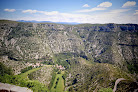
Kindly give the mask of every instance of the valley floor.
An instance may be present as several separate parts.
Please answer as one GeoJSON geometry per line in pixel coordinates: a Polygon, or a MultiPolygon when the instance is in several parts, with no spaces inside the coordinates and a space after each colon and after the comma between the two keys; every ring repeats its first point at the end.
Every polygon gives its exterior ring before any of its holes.
{"type": "MultiPolygon", "coordinates": [[[[14,83],[11,82],[7,82],[7,83],[0,83],[0,90],[7,90],[7,91],[16,91],[16,92],[33,92],[32,90],[31,90],[32,88],[30,90],[28,86],[27,87],[19,87],[19,86],[23,86],[23,85],[19,85],[20,84],[20,81],[19,81],[19,84],[11,85],[14,84],[14,83]],[[19,86],[16,86],[16,85],[19,85],[19,86]],[[9,84],[6,84],[9,83],[9,84]],[[27,88],[28,87],[28,88],[27,88]]],[[[60,73],[56,73],[56,76],[54,80],[53,84],[50,90],[49,90],[50,92],[64,92],[64,89],[65,87],[64,87],[64,79],[63,79],[63,74],[66,72],[62,71],[60,73]]],[[[38,82],[37,80],[31,80],[28,77],[28,75],[32,73],[42,69],[43,67],[52,67],[52,65],[46,65],[42,67],[39,67],[39,68],[35,68],[28,71],[24,73],[21,73],[22,74],[16,75],[18,77],[20,78],[18,80],[21,80],[24,79],[25,82],[24,84],[30,82],[31,84],[27,84],[27,85],[34,85],[32,83],[38,82]]],[[[38,92],[35,89],[34,92],[38,92]]],[[[48,92],[48,87],[45,88],[47,89],[48,92]]],[[[10,80],[10,79],[9,79],[10,80]]],[[[15,81],[15,80],[14,81],[15,81]]],[[[21,83],[22,84],[22,83],[21,83]]],[[[35,85],[35,84],[34,84],[35,85]]],[[[42,85],[41,85],[42,86],[42,85]]],[[[38,91],[39,92],[39,91],[38,91]]]]}
{"type": "Polygon", "coordinates": [[[64,72],[63,70],[61,73],[62,74],[57,74],[52,87],[51,90],[51,92],[63,92],[64,90],[64,80],[62,76],[63,76],[64,72]]]}
{"type": "MultiPolygon", "coordinates": [[[[99,92],[112,92],[113,90],[112,88],[114,87],[114,91],[115,90],[120,90],[115,92],[119,92],[126,89],[121,89],[126,86],[124,84],[128,85],[132,83],[130,82],[133,82],[133,75],[131,78],[130,75],[116,67],[110,64],[104,64],[88,62],[88,61],[82,58],[77,58],[76,60],[80,61],[79,62],[73,66],[71,70],[68,70],[69,74],[70,72],[69,76],[65,77],[67,70],[62,70],[57,68],[56,65],[45,65],[42,67],[34,68],[18,75],[10,75],[6,74],[4,75],[0,75],[0,84],[0,90],[4,89],[9,91],[10,90],[18,92],[32,92],[31,90],[33,90],[33,92],[72,92],[76,91],[77,92],[85,92],[89,89],[87,87],[84,91],[85,86],[90,85],[89,90],[90,88],[89,92],[94,92],[92,91],[96,89],[99,92]],[[102,86],[98,88],[94,88],[98,86],[94,84],[98,84],[102,86]],[[112,83],[112,85],[109,85],[109,83],[112,83]],[[81,75],[85,75],[86,76],[81,76],[81,75]],[[67,84],[65,87],[65,83],[67,84]],[[124,81],[122,81],[123,78],[124,81]],[[83,83],[85,84],[80,84],[83,83]],[[18,87],[21,86],[23,87],[18,87]],[[103,91],[106,90],[108,91],[103,91]],[[114,84],[115,82],[115,86],[114,84]]],[[[137,90],[134,86],[133,89],[137,90]]]]}

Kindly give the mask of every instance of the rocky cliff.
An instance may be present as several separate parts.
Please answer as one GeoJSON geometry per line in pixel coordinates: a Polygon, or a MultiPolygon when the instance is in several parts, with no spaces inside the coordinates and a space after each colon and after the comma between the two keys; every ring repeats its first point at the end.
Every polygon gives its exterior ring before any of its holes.
{"type": "Polygon", "coordinates": [[[113,64],[122,68],[123,69],[127,70],[128,69],[132,72],[137,71],[138,67],[137,63],[138,61],[138,25],[136,24],[88,24],[72,25],[68,25],[49,23],[28,23],[9,21],[5,20],[1,20],[0,23],[0,56],[8,56],[9,60],[20,61],[26,60],[24,61],[41,60],[50,57],[52,58],[55,54],[62,53],[74,53],[79,56],[89,60],[93,60],[94,62],[103,63],[108,63],[113,64]]]}

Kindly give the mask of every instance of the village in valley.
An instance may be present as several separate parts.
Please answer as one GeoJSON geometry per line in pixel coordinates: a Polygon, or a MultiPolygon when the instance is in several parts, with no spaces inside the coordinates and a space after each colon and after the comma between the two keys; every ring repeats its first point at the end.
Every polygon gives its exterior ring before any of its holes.
{"type": "Polygon", "coordinates": [[[33,64],[35,63],[30,63],[28,61],[26,65],[29,66],[31,66],[35,68],[42,66],[44,66],[44,64],[37,63],[33,64]]]}
{"type": "Polygon", "coordinates": [[[61,65],[56,64],[56,66],[55,67],[61,70],[66,70],[64,69],[66,68],[61,65]]]}

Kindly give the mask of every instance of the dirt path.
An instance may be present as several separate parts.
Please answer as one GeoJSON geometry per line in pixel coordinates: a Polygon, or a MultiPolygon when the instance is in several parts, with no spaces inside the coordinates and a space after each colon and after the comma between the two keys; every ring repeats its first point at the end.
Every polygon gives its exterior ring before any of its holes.
{"type": "Polygon", "coordinates": [[[4,89],[5,90],[9,91],[10,92],[12,91],[17,92],[34,92],[32,90],[25,87],[22,87],[9,84],[5,83],[0,83],[0,90],[4,89]]]}
{"type": "Polygon", "coordinates": [[[117,87],[117,85],[120,81],[125,80],[127,79],[121,78],[120,78],[116,80],[115,85],[113,91],[114,92],[116,91],[117,87]]]}

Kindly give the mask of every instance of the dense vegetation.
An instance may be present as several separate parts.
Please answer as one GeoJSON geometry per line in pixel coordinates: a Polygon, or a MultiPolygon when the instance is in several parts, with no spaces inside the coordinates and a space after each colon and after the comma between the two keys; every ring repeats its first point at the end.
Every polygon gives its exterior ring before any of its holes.
{"type": "Polygon", "coordinates": [[[31,89],[35,92],[47,92],[48,90],[44,85],[37,81],[33,81],[27,80],[19,76],[13,76],[5,74],[6,75],[0,76],[0,82],[5,83],[7,83],[21,86],[22,87],[27,87],[31,89]]]}
{"type": "Polygon", "coordinates": [[[62,53],[56,54],[54,58],[56,63],[59,65],[61,65],[65,67],[67,69],[69,69],[70,63],[69,64],[69,59],[73,58],[71,57],[75,57],[78,56],[74,53],[68,53],[70,52],[66,53],[62,53]]]}
{"type": "MultiPolygon", "coordinates": [[[[1,63],[0,64],[0,74],[1,72],[0,77],[0,82],[5,83],[7,83],[21,86],[22,87],[27,87],[31,89],[35,92],[47,92],[48,90],[48,88],[46,87],[38,81],[34,80],[32,80],[32,81],[27,78],[26,78],[28,74],[29,72],[30,74],[30,71],[33,71],[31,70],[27,72],[23,73],[20,75],[14,75],[12,74],[12,70],[11,69],[6,67],[6,66],[1,63]]],[[[34,69],[37,70],[37,69],[38,68],[34,69]]]]}

